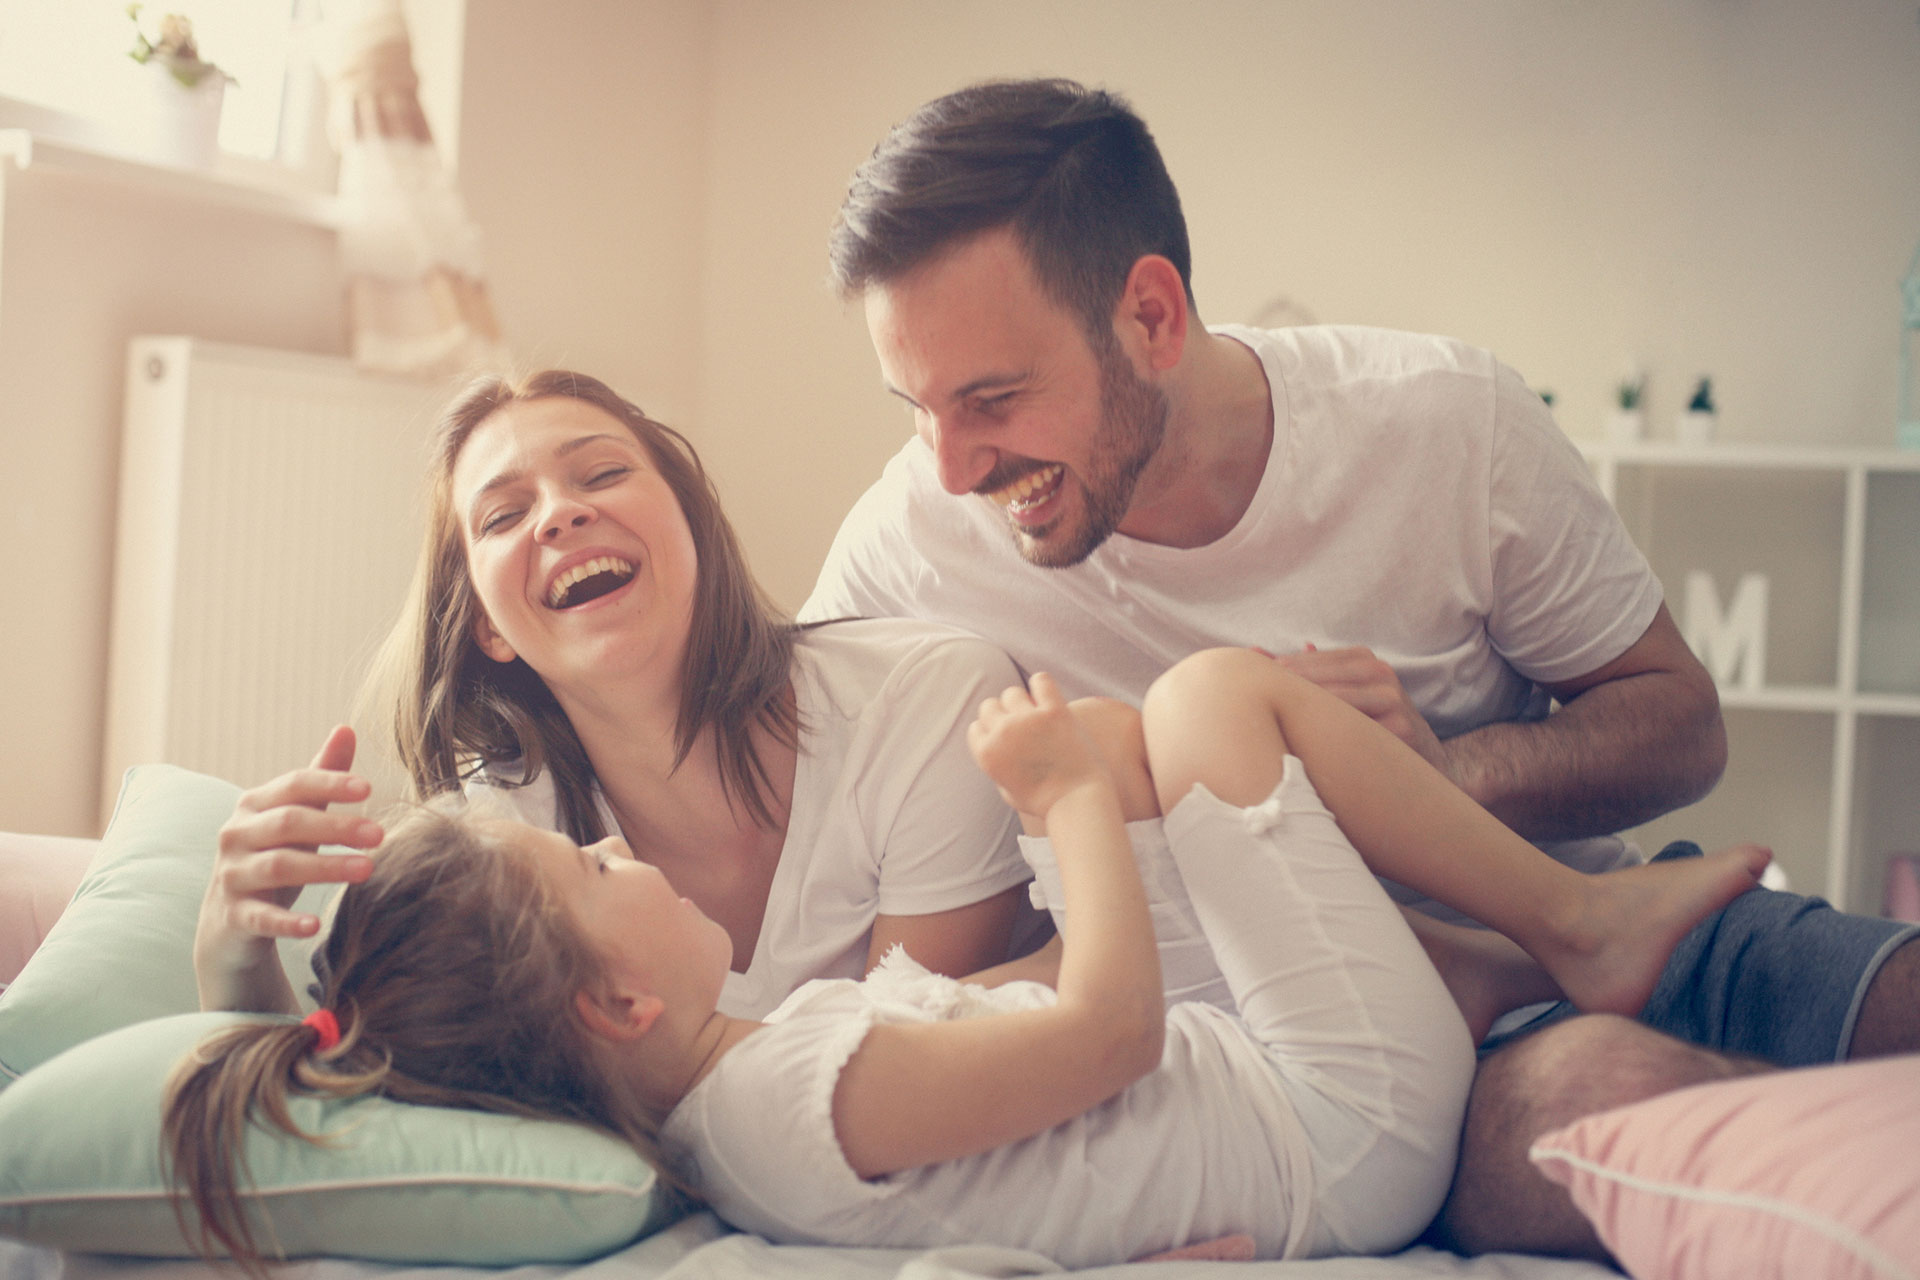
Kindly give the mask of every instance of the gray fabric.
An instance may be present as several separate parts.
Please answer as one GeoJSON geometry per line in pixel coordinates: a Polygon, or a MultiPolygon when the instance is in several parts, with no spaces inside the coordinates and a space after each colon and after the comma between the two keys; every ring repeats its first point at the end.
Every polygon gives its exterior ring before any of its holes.
{"type": "MultiPolygon", "coordinates": [[[[1920,924],[1842,913],[1820,898],[1755,888],[1695,927],[1676,949],[1639,1020],[1660,1031],[1714,1050],[1757,1057],[1787,1068],[1843,1061],[1863,996],[1880,967],[1896,949],[1920,935],[1920,924]]],[[[1515,1039],[1577,1012],[1563,1001],[1522,1025],[1490,1037],[1481,1046],[1482,1057],[1515,1039]]],[[[1683,840],[1666,846],[1654,860],[1702,855],[1698,845],[1683,840]]]]}

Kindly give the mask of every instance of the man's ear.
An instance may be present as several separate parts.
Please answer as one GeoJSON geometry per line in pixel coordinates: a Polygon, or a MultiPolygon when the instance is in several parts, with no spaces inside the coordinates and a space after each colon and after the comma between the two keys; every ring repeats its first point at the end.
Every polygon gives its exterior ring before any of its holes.
{"type": "Polygon", "coordinates": [[[612,993],[603,999],[597,999],[584,989],[575,995],[576,1009],[591,1032],[609,1040],[620,1042],[638,1039],[649,1031],[665,1008],[663,1001],[656,996],[612,993]]]}
{"type": "Polygon", "coordinates": [[[1191,317],[1186,289],[1174,264],[1162,255],[1150,254],[1137,259],[1130,271],[1115,313],[1115,330],[1123,350],[1145,366],[1143,372],[1161,372],[1177,365],[1183,352],[1191,317]]]}
{"type": "Polygon", "coordinates": [[[517,656],[516,651],[494,628],[484,612],[480,610],[474,619],[472,631],[476,645],[488,657],[500,664],[512,663],[517,656]]]}

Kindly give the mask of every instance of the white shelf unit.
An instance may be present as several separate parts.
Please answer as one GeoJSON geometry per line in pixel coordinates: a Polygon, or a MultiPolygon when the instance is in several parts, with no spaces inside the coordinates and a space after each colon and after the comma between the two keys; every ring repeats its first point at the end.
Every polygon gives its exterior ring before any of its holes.
{"type": "Polygon", "coordinates": [[[1767,575],[1766,676],[1758,687],[1722,687],[1731,758],[1723,781],[1707,799],[1640,828],[1634,836],[1650,853],[1670,839],[1694,839],[1709,848],[1746,839],[1770,844],[1795,889],[1821,895],[1849,910],[1875,915],[1882,909],[1887,857],[1898,852],[1920,853],[1920,452],[1774,446],[1581,443],[1598,481],[1660,577],[1676,620],[1685,630],[1685,582],[1690,572],[1708,572],[1723,606],[1746,573],[1767,575]]]}

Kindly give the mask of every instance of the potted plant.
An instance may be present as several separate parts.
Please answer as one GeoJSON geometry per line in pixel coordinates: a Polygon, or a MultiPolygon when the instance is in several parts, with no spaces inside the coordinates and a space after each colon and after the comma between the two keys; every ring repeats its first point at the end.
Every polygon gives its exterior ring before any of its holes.
{"type": "Polygon", "coordinates": [[[218,157],[218,134],[225,89],[234,78],[199,53],[190,19],[170,12],[160,19],[157,39],[150,37],[141,22],[142,3],[131,3],[126,10],[135,28],[135,41],[127,56],[141,66],[148,81],[147,100],[136,124],[142,149],[155,160],[190,167],[211,167],[218,157]]]}
{"type": "Polygon", "coordinates": [[[1714,437],[1717,415],[1712,396],[1711,378],[1702,376],[1686,408],[1676,423],[1676,439],[1683,445],[1698,446],[1710,443],[1714,437]]]}
{"type": "Polygon", "coordinates": [[[1615,397],[1616,408],[1609,418],[1608,437],[1615,444],[1627,444],[1637,442],[1643,438],[1645,425],[1642,405],[1645,387],[1645,375],[1636,369],[1616,384],[1615,397]]]}

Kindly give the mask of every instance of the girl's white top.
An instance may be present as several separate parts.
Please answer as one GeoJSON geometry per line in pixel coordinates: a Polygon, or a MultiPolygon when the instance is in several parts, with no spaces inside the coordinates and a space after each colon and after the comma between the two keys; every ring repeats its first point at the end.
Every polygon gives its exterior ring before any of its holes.
{"type": "Polygon", "coordinates": [[[991,990],[931,974],[896,948],[865,982],[819,981],[803,987],[771,1016],[768,1026],[740,1042],[668,1117],[663,1134],[670,1151],[682,1154],[715,1211],[730,1224],[783,1243],[928,1247],[986,1242],[1038,1250],[1071,1269],[1106,1264],[1237,1232],[1253,1234],[1261,1257],[1282,1255],[1297,1196],[1313,1196],[1313,1176],[1276,1068],[1233,1015],[1203,1004],[1170,1009],[1160,1068],[1108,1102],[1046,1132],[983,1154],[864,1181],[848,1166],[834,1133],[830,1105],[839,1073],[873,1024],[941,1020],[1052,1004],[1055,992],[1037,983],[1013,983],[991,990]]]}

